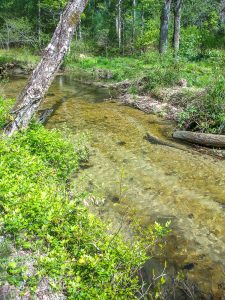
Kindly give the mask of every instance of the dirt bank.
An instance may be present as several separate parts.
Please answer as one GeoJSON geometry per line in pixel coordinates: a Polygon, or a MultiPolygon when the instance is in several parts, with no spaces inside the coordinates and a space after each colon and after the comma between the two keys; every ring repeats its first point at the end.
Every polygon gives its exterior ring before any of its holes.
{"type": "Polygon", "coordinates": [[[119,96],[118,99],[122,104],[128,105],[134,107],[143,111],[146,113],[152,113],[157,114],[167,119],[177,121],[177,120],[179,113],[183,110],[180,108],[178,108],[172,105],[167,102],[162,102],[153,97],[149,95],[142,95],[144,96],[136,95],[132,95],[127,93],[119,96]]]}
{"type": "Polygon", "coordinates": [[[34,65],[21,63],[19,62],[11,62],[9,63],[5,63],[0,65],[0,78],[3,77],[7,76],[22,75],[26,75],[30,74],[34,67],[34,65]]]}

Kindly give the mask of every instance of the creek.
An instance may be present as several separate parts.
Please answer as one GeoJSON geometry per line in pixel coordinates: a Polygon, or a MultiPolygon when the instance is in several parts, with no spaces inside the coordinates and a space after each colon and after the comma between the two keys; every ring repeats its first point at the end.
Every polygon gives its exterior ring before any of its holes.
{"type": "MultiPolygon", "coordinates": [[[[86,85],[76,81],[72,75],[59,75],[52,85],[47,96],[42,105],[42,110],[54,107],[54,111],[48,118],[46,126],[50,128],[60,127],[65,125],[70,128],[75,135],[86,132],[89,138],[91,155],[89,165],[81,171],[77,179],[80,185],[89,191],[101,194],[105,199],[104,211],[113,218],[124,213],[124,205],[135,210],[135,218],[140,218],[143,224],[151,224],[156,221],[164,223],[170,219],[172,231],[168,238],[165,252],[160,260],[166,260],[178,270],[188,265],[192,266],[188,273],[189,278],[197,283],[201,289],[207,292],[213,292],[215,299],[222,299],[225,289],[225,162],[197,152],[189,146],[178,143],[171,139],[171,134],[174,128],[174,123],[166,121],[155,115],[148,115],[131,107],[123,106],[115,101],[104,101],[112,96],[109,90],[86,85]],[[147,134],[153,135],[164,142],[161,144],[151,143],[144,138],[147,134]],[[174,147],[167,146],[168,143],[174,147]]],[[[8,97],[16,97],[25,83],[26,78],[20,77],[14,77],[2,85],[2,91],[8,97]]]]}

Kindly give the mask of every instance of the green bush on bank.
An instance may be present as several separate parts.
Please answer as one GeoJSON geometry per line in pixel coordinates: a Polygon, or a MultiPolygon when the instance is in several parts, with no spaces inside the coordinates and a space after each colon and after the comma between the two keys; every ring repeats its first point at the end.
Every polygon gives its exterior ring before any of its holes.
{"type": "Polygon", "coordinates": [[[188,130],[205,132],[217,134],[225,134],[225,82],[224,77],[219,77],[215,83],[210,85],[207,89],[207,93],[204,97],[200,97],[186,104],[186,108],[179,116],[178,123],[179,127],[188,130]]]}
{"type": "MultiPolygon", "coordinates": [[[[137,272],[147,258],[144,241],[140,237],[125,243],[119,234],[113,234],[103,222],[94,216],[84,207],[83,202],[86,194],[72,196],[67,182],[73,171],[78,169],[80,161],[87,155],[79,149],[74,149],[74,144],[62,137],[62,133],[56,130],[49,131],[40,125],[34,123],[27,129],[9,138],[2,135],[0,141],[0,236],[4,237],[6,245],[0,242],[0,286],[7,282],[17,287],[21,296],[30,291],[34,293],[41,280],[47,277],[51,289],[55,292],[62,293],[69,299],[137,299],[139,287],[137,272]],[[17,250],[10,254],[10,245],[17,250]]],[[[150,234],[150,239],[153,243],[158,236],[164,235],[165,229],[158,225],[150,234]]]]}

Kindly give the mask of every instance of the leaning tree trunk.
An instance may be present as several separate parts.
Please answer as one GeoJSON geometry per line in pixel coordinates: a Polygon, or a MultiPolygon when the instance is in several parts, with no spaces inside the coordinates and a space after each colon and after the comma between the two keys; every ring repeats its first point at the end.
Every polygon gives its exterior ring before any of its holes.
{"type": "Polygon", "coordinates": [[[173,46],[175,54],[175,55],[177,54],[179,50],[180,38],[181,20],[181,8],[183,1],[184,0],[176,0],[176,1],[174,9],[174,24],[173,41],[173,46]]]}
{"type": "Polygon", "coordinates": [[[62,62],[65,55],[69,48],[76,25],[79,24],[80,16],[86,5],[88,0],[70,0],[64,10],[60,17],[60,20],[50,43],[44,51],[41,61],[33,72],[29,80],[27,85],[19,96],[17,101],[11,113],[13,117],[13,121],[6,126],[5,133],[9,135],[20,129],[27,127],[31,119],[38,108],[43,98],[54,78],[62,62]]]}
{"type": "Polygon", "coordinates": [[[164,53],[166,51],[168,42],[168,31],[169,23],[170,9],[172,0],[165,0],[165,2],[162,9],[161,19],[160,34],[160,38],[159,51],[160,53],[164,53]]]}

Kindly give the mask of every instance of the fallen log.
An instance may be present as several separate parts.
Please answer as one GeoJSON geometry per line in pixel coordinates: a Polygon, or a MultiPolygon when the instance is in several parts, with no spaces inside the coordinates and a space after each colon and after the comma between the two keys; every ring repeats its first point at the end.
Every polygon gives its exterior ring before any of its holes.
{"type": "Polygon", "coordinates": [[[208,147],[225,148],[225,135],[208,134],[196,132],[184,131],[175,131],[173,134],[173,138],[196,144],[208,147]]]}

